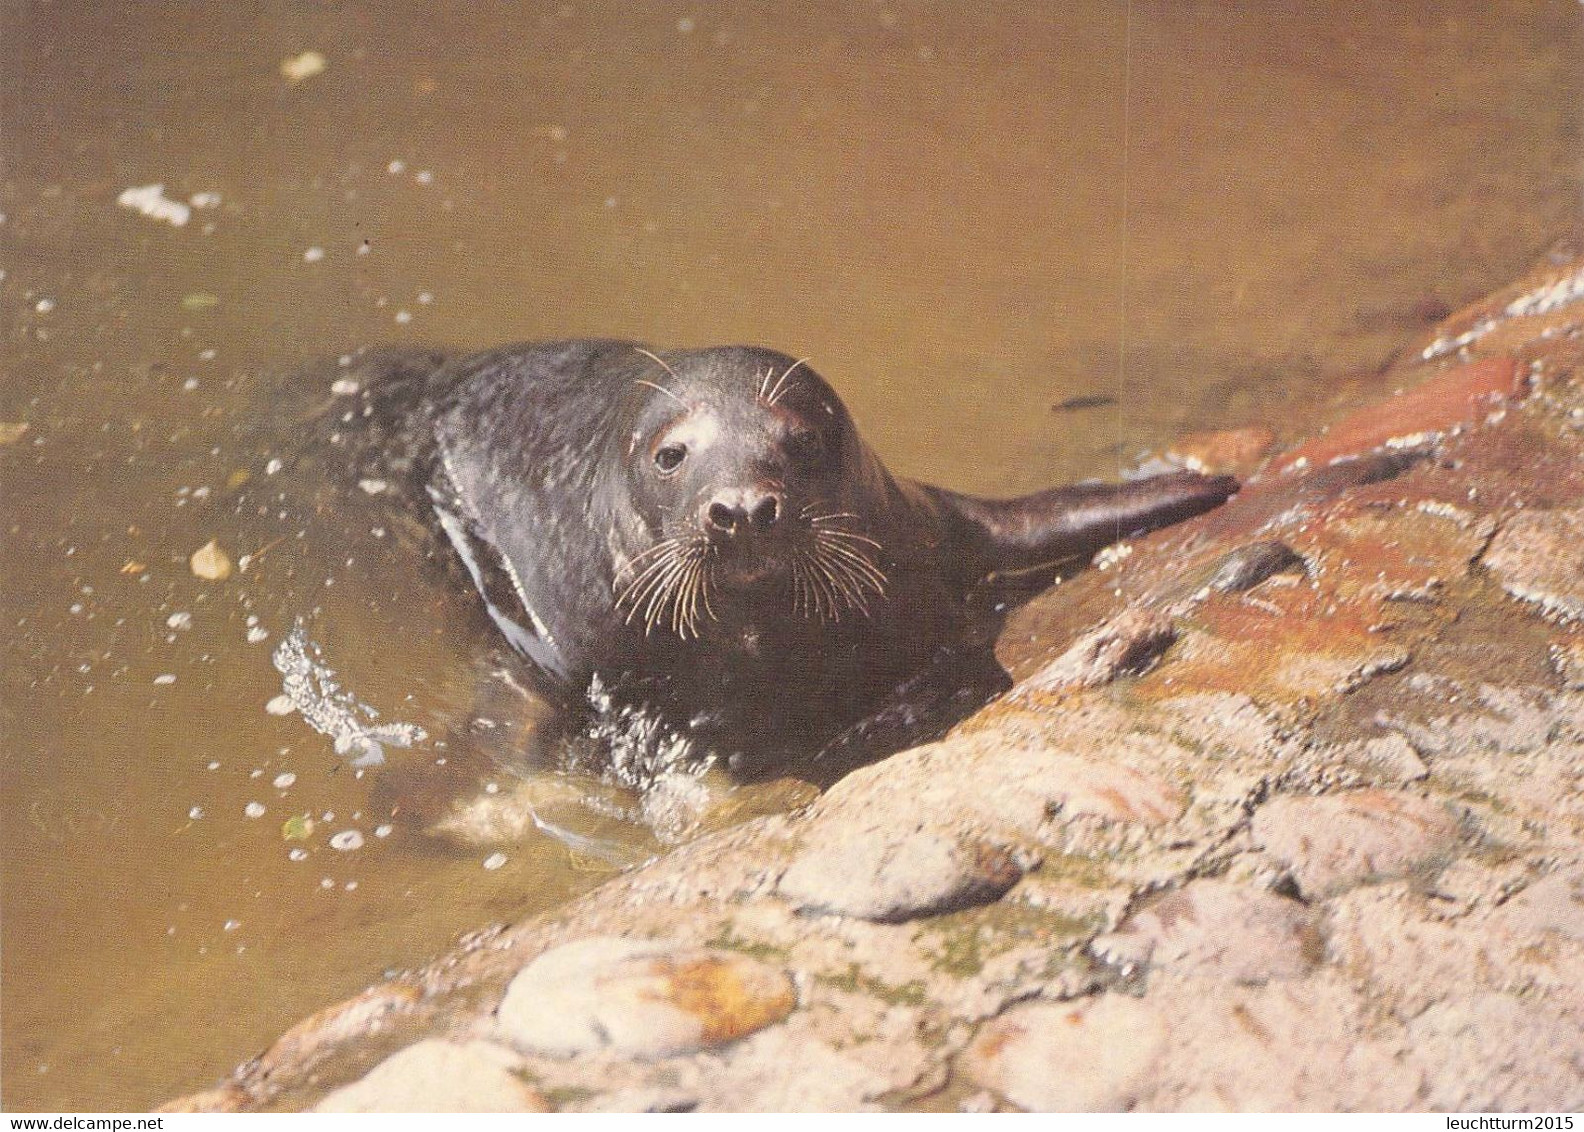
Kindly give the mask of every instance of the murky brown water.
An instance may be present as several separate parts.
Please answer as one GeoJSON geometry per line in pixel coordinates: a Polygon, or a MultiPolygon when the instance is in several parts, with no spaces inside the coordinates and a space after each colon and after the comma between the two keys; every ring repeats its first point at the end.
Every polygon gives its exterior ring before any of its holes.
{"type": "Polygon", "coordinates": [[[279,377],[306,362],[381,341],[480,346],[517,338],[606,333],[681,345],[752,340],[816,359],[894,469],[964,489],[1003,493],[1112,470],[1185,430],[1263,422],[1290,436],[1372,385],[1368,375],[1430,313],[1503,283],[1579,219],[1581,9],[1577,2],[1357,6],[1085,3],[1068,5],[776,4],[107,5],[6,0],[0,7],[2,421],[30,427],[1,450],[5,652],[0,758],[3,1104],[12,1110],[140,1107],[217,1077],[297,1017],[480,924],[547,908],[607,874],[550,839],[513,846],[503,867],[423,839],[403,817],[393,777],[421,784],[496,738],[466,727],[484,631],[464,596],[448,597],[387,538],[345,539],[355,520],[311,513],[312,474],[260,416],[279,377]],[[269,653],[300,616],[357,697],[433,737],[361,777],[298,717],[264,713],[281,684],[269,653]],[[116,205],[122,189],[159,182],[172,199],[219,194],[180,228],[116,205]],[[248,572],[217,583],[192,577],[186,556],[214,536],[235,556],[270,547],[248,572]],[[279,65],[313,49],[325,71],[291,83],[279,65]],[[1059,415],[1052,403],[1098,392],[1119,405],[1059,415]],[[317,822],[308,841],[284,840],[282,822],[306,814],[317,822]],[[348,829],[364,846],[342,853],[328,839],[348,829]]]}

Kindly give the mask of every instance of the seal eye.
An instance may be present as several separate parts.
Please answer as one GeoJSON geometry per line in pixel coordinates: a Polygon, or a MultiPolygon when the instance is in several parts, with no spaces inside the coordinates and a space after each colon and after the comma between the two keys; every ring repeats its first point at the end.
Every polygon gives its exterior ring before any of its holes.
{"type": "Polygon", "coordinates": [[[686,446],[679,444],[667,444],[656,451],[654,455],[654,463],[661,472],[668,474],[674,472],[683,462],[687,454],[686,446]]]}

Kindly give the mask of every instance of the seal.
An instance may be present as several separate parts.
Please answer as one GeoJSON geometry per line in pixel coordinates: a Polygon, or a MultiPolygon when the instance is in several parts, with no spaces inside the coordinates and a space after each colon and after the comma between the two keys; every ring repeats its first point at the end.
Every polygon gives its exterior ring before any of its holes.
{"type": "Polygon", "coordinates": [[[554,692],[575,701],[593,684],[626,702],[648,704],[677,728],[775,760],[790,750],[818,750],[857,730],[873,738],[878,718],[913,720],[974,686],[1005,679],[990,650],[996,621],[971,599],[991,579],[1054,570],[1117,540],[1212,509],[1238,490],[1235,479],[1180,473],[1119,485],[1079,484],[999,501],[894,477],[860,436],[840,397],[807,361],[767,349],[737,346],[661,351],[622,340],[570,340],[504,347],[446,363],[402,396],[410,446],[440,523],[499,628],[554,692]]]}

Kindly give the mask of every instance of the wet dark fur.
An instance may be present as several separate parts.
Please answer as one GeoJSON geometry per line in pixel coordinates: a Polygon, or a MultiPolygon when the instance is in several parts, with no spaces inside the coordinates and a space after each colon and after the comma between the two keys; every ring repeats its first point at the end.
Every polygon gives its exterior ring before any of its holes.
{"type": "Polygon", "coordinates": [[[381,459],[396,462],[423,486],[501,630],[563,699],[579,702],[595,676],[625,700],[645,702],[697,735],[775,762],[791,751],[906,742],[970,709],[1005,681],[990,652],[999,612],[981,600],[988,578],[1049,575],[1062,560],[1081,560],[1109,542],[1214,508],[1237,489],[1233,479],[1179,474],[1123,485],[1081,484],[998,502],[893,477],[861,439],[837,394],[805,363],[769,350],[739,347],[648,354],[629,342],[578,340],[507,347],[441,364],[435,358],[407,359],[362,398],[379,423],[350,454],[361,475],[381,459]],[[685,542],[709,577],[663,559],[685,542]],[[681,448],[686,455],[674,470],[661,467],[681,448]],[[655,596],[673,582],[687,593],[655,596]]]}

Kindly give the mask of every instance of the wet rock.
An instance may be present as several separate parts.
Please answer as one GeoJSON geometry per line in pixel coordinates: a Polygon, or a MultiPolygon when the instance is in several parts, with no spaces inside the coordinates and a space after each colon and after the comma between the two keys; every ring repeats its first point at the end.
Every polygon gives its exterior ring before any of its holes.
{"type": "Polygon", "coordinates": [[[168,1102],[156,1108],[154,1112],[189,1113],[232,1112],[246,1111],[251,1099],[246,1092],[234,1083],[228,1082],[213,1089],[187,1095],[168,1102]]]}
{"type": "Polygon", "coordinates": [[[639,1057],[665,1056],[723,1045],[785,1018],[796,1005],[796,994],[786,972],[743,957],[713,951],[672,949],[667,944],[596,936],[552,949],[522,969],[510,984],[495,1017],[501,1034],[526,1051],[562,1056],[604,1051],[639,1057]]]}
{"type": "Polygon", "coordinates": [[[1174,441],[1166,456],[1193,471],[1204,474],[1227,473],[1242,475],[1253,471],[1275,443],[1275,433],[1261,425],[1222,431],[1190,434],[1174,441]]]}
{"type": "Polygon", "coordinates": [[[1144,694],[1162,698],[1177,696],[1184,691],[1243,694],[1262,704],[1279,707],[1303,701],[1312,704],[1339,697],[1375,676],[1403,668],[1412,658],[1407,645],[1382,632],[1380,612],[1372,603],[1340,604],[1332,596],[1284,575],[1258,587],[1248,595],[1214,594],[1195,613],[1195,627],[1183,634],[1169,662],[1147,676],[1139,688],[1144,694]]]}
{"type": "Polygon", "coordinates": [[[1303,905],[1250,886],[1221,880],[1199,880],[1168,894],[1128,917],[1118,932],[1094,940],[1093,949],[1103,957],[1125,956],[1133,963],[1145,958],[1153,965],[1186,974],[1198,974],[1251,983],[1302,976],[1312,968],[1320,951],[1313,913],[1303,905]]]}
{"type": "Polygon", "coordinates": [[[1170,618],[1160,611],[1132,607],[1080,638],[1064,652],[1014,689],[1012,699],[1022,701],[1034,695],[1102,685],[1123,674],[1140,671],[1149,666],[1175,639],[1176,634],[1170,618]]]}
{"type": "Polygon", "coordinates": [[[327,1057],[343,1044],[380,1032],[395,1017],[412,1011],[422,1000],[422,991],[405,983],[388,983],[369,988],[356,996],[311,1015],[284,1033],[259,1060],[260,1072],[268,1074],[278,1066],[312,1066],[327,1057]]]}
{"type": "Polygon", "coordinates": [[[1443,863],[1452,850],[1459,829],[1456,822],[1441,805],[1404,793],[1380,790],[1360,790],[1342,794],[1313,797],[1278,796],[1260,807],[1253,815],[1250,832],[1253,843],[1290,870],[1305,896],[1333,893],[1362,882],[1399,877],[1443,863]]]}
{"type": "Polygon", "coordinates": [[[1483,560],[1508,593],[1519,600],[1538,606],[1544,615],[1563,621],[1584,618],[1584,510],[1525,511],[1503,522],[1483,560]]]}
{"type": "Polygon", "coordinates": [[[1489,519],[1460,512],[1398,508],[1386,512],[1370,511],[1344,504],[1326,514],[1322,521],[1304,525],[1289,536],[1292,546],[1326,578],[1329,587],[1343,600],[1433,600],[1447,582],[1463,577],[1488,540],[1494,525],[1489,519]]]}
{"type": "Polygon", "coordinates": [[[959,1068],[973,1083],[992,1090],[1023,1109],[1035,1111],[1118,1111],[1131,1108],[1149,1083],[1168,1040],[1166,1020],[1150,1006],[1123,995],[1109,994],[1070,1003],[1043,1003],[1015,1007],[985,1025],[959,1059],[959,1068]]]}
{"type": "Polygon", "coordinates": [[[804,910],[852,916],[887,923],[995,901],[1023,876],[1024,869],[1010,850],[981,839],[952,835],[929,829],[898,829],[872,825],[855,829],[828,818],[806,835],[805,846],[780,880],[780,892],[804,910]]]}
{"type": "Polygon", "coordinates": [[[1207,583],[1208,589],[1215,592],[1238,593],[1246,591],[1278,573],[1288,572],[1301,573],[1306,572],[1302,558],[1287,544],[1279,540],[1264,540],[1241,547],[1229,554],[1217,564],[1207,583]]]}
{"type": "Polygon", "coordinates": [[[332,1092],[316,1107],[316,1111],[341,1113],[460,1112],[547,1112],[551,1109],[545,1098],[518,1073],[522,1060],[507,1049],[482,1041],[462,1045],[430,1038],[409,1047],[385,1060],[359,1081],[332,1092]]]}
{"type": "MultiPolygon", "coordinates": [[[[1461,426],[1480,422],[1505,398],[1514,394],[1520,385],[1515,364],[1510,356],[1488,358],[1450,369],[1435,371],[1396,397],[1366,407],[1336,423],[1326,434],[1278,458],[1274,465],[1280,470],[1320,466],[1383,446],[1409,447],[1461,426]]],[[[1404,384],[1413,382],[1416,375],[1404,375],[1404,384]]]]}

